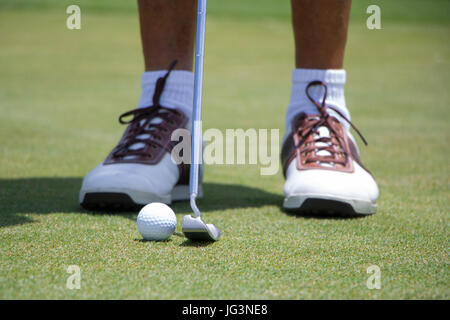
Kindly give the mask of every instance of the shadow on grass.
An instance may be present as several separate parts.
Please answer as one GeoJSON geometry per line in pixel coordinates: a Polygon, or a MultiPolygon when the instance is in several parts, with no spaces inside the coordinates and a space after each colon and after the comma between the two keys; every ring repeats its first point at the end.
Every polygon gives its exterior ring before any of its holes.
{"type": "Polygon", "coordinates": [[[216,242],[214,241],[193,241],[188,239],[179,245],[181,247],[206,247],[216,242]]]}
{"type": "Polygon", "coordinates": [[[284,212],[286,215],[298,218],[306,219],[325,220],[346,220],[361,219],[366,218],[372,216],[370,215],[360,215],[356,214],[352,215],[351,214],[345,215],[334,215],[321,212],[315,213],[310,212],[302,213],[290,212],[285,210],[284,212]]]}
{"type": "MultiPolygon", "coordinates": [[[[83,179],[74,177],[44,177],[40,178],[0,179],[0,227],[4,227],[34,222],[32,218],[23,214],[71,213],[100,214],[113,214],[134,220],[136,212],[116,212],[108,211],[104,212],[83,210],[78,203],[78,193],[83,179]]],[[[282,201],[282,195],[270,193],[260,189],[240,185],[211,183],[203,183],[205,196],[197,202],[202,212],[215,211],[238,208],[260,207],[268,205],[280,205],[282,201]]],[[[173,202],[172,207],[176,213],[191,213],[189,202],[173,202]]]]}
{"type": "Polygon", "coordinates": [[[168,238],[170,239],[164,240],[151,240],[141,239],[135,238],[134,240],[135,242],[146,243],[168,243],[172,242],[172,239],[168,238]]]}

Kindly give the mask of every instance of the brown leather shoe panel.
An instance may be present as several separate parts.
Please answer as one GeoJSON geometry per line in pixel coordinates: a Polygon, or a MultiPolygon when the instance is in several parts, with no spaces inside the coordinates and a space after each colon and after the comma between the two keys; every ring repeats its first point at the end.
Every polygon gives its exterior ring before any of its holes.
{"type": "Polygon", "coordinates": [[[365,144],[367,144],[364,138],[356,127],[336,108],[332,106],[326,105],[327,88],[326,84],[320,81],[312,81],[307,86],[305,90],[308,97],[318,110],[318,115],[309,115],[301,113],[293,119],[292,126],[294,131],[289,134],[283,144],[281,156],[284,174],[286,177],[286,170],[291,161],[295,159],[297,170],[306,170],[313,169],[332,170],[344,172],[354,172],[353,160],[362,166],[355,144],[349,137],[346,130],[338,119],[332,116],[328,113],[328,109],[335,111],[341,118],[349,123],[359,135],[365,144]],[[309,88],[316,85],[324,87],[324,95],[321,103],[313,99],[309,93],[309,88]],[[320,135],[319,128],[325,128],[329,131],[327,135],[320,135]]]}
{"type": "Polygon", "coordinates": [[[317,119],[316,115],[309,116],[301,114],[294,119],[293,128],[297,129],[289,135],[283,145],[282,150],[282,162],[284,174],[286,174],[287,167],[295,157],[296,165],[298,170],[318,169],[327,170],[333,170],[345,172],[353,172],[354,168],[352,162],[348,160],[352,156],[349,147],[349,138],[345,130],[336,118],[330,117],[332,129],[339,134],[339,138],[332,132],[330,132],[330,139],[326,141],[333,146],[330,148],[323,148],[331,155],[323,156],[316,154],[320,151],[315,146],[317,143],[313,133],[305,136],[310,129],[304,129],[304,124],[317,119]],[[322,165],[326,162],[327,166],[322,165]]]}
{"type": "MultiPolygon", "coordinates": [[[[158,164],[164,156],[166,152],[170,153],[175,145],[177,141],[171,141],[171,136],[174,130],[181,128],[185,128],[189,119],[180,111],[174,111],[164,108],[167,112],[164,116],[159,115],[156,113],[155,117],[158,117],[162,119],[161,123],[151,126],[155,131],[153,134],[149,131],[144,131],[137,135],[149,135],[149,137],[144,139],[131,140],[136,136],[134,132],[136,124],[132,123],[128,126],[123,135],[116,148],[109,154],[104,163],[104,165],[122,163],[136,163],[152,165],[158,164]],[[133,144],[136,144],[141,142],[144,146],[140,149],[129,152],[126,151],[121,153],[123,146],[129,147],[133,144]],[[132,141],[131,145],[127,142],[132,141]]],[[[156,108],[162,108],[164,107],[153,107],[156,108]]]]}
{"type": "MultiPolygon", "coordinates": [[[[165,76],[159,78],[156,83],[153,99],[153,105],[145,108],[137,108],[124,113],[119,118],[119,122],[128,125],[118,144],[112,151],[105,160],[103,164],[108,165],[123,163],[132,163],[150,165],[155,165],[159,163],[166,153],[171,153],[178,141],[171,141],[172,133],[177,129],[187,127],[189,119],[184,113],[179,110],[168,108],[161,106],[159,101],[164,89],[166,81],[176,63],[174,60],[165,76]],[[131,120],[124,120],[131,116],[131,120]],[[140,148],[135,147],[139,144],[140,148]]],[[[184,184],[189,181],[188,173],[190,166],[182,163],[178,165],[180,172],[180,176],[178,184],[184,184]]]]}

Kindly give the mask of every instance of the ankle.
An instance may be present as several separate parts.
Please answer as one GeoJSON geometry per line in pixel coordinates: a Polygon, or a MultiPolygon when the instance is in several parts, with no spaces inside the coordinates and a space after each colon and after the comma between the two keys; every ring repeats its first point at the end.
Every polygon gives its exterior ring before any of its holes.
{"type": "MultiPolygon", "coordinates": [[[[345,102],[344,87],[346,79],[346,72],[342,69],[329,69],[325,70],[319,69],[295,69],[292,74],[292,82],[290,102],[286,112],[285,122],[287,135],[292,130],[291,125],[295,116],[302,112],[309,114],[318,114],[318,110],[306,95],[305,90],[307,85],[312,81],[317,80],[325,82],[328,88],[326,103],[335,107],[346,117],[350,120],[350,115],[345,102]]],[[[313,98],[322,103],[323,92],[323,88],[318,86],[310,88],[310,93],[313,98]]],[[[333,116],[340,118],[336,113],[331,110],[328,112],[333,116]]],[[[345,121],[341,121],[344,126],[349,129],[345,121]]]]}
{"type": "MultiPolygon", "coordinates": [[[[192,72],[181,70],[172,70],[167,80],[164,90],[162,93],[160,100],[161,105],[167,108],[177,109],[181,111],[189,118],[191,118],[193,105],[193,93],[194,77],[192,72]]],[[[147,107],[153,105],[153,97],[156,83],[159,78],[164,76],[167,72],[167,70],[160,70],[156,71],[148,71],[143,73],[141,83],[142,87],[142,91],[139,103],[137,108],[147,107]]]]}

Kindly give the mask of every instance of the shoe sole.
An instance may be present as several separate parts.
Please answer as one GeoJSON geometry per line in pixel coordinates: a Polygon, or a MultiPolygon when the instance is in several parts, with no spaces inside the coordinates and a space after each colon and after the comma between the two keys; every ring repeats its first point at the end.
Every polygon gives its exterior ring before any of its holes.
{"type": "MultiPolygon", "coordinates": [[[[174,201],[178,201],[189,200],[189,185],[178,185],[172,191],[172,193],[166,196],[159,196],[151,193],[131,190],[92,191],[81,191],[80,198],[80,205],[84,208],[90,210],[100,210],[123,211],[133,211],[138,210],[147,204],[153,202],[161,202],[170,205],[174,201]]],[[[202,186],[200,184],[199,189],[199,194],[197,198],[201,198],[203,194],[202,186]]]]}
{"type": "Polygon", "coordinates": [[[376,203],[369,201],[357,199],[348,199],[325,195],[292,195],[284,199],[283,208],[287,211],[303,215],[322,216],[335,216],[350,217],[371,215],[376,213],[377,206],[376,203]]]}

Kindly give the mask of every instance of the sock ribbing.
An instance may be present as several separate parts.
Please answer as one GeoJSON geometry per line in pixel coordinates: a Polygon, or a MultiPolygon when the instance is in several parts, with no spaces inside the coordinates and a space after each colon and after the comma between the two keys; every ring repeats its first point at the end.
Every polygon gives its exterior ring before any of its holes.
{"type": "MultiPolygon", "coordinates": [[[[185,113],[190,119],[192,115],[193,103],[194,76],[192,72],[180,70],[173,70],[170,74],[166,81],[165,87],[160,99],[160,104],[165,107],[170,108],[179,109],[185,113]]],[[[138,108],[147,107],[153,104],[153,96],[157,79],[164,76],[167,72],[167,70],[159,70],[157,71],[148,71],[143,73],[141,81],[142,91],[139,103],[138,104],[138,108]]]]}
{"type": "MultiPolygon", "coordinates": [[[[346,74],[345,70],[329,69],[325,70],[319,69],[295,69],[292,74],[292,84],[290,102],[286,112],[286,133],[290,132],[292,120],[295,116],[302,112],[309,114],[316,114],[319,112],[306,95],[305,90],[306,86],[312,81],[317,80],[325,82],[328,88],[326,103],[335,107],[345,116],[350,120],[350,115],[345,103],[344,88],[346,80],[346,74]]],[[[323,89],[318,86],[310,88],[310,95],[317,101],[322,102],[323,94],[323,89]]],[[[329,113],[339,118],[337,114],[329,109],[329,113]]],[[[348,128],[348,124],[344,121],[342,121],[343,125],[348,128]]]]}

